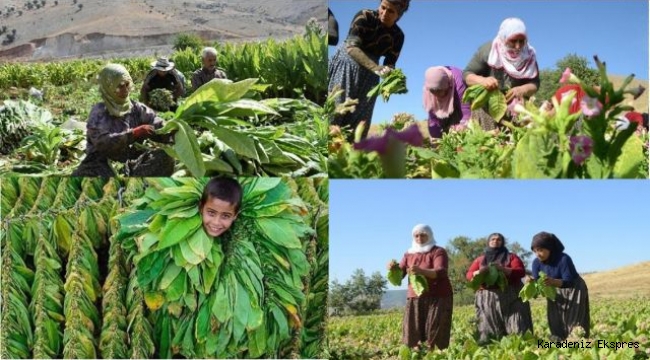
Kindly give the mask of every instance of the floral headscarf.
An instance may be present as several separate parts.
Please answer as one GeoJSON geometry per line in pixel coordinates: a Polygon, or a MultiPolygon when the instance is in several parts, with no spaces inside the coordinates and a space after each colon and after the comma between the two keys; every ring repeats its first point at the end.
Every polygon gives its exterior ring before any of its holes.
{"type": "Polygon", "coordinates": [[[510,54],[506,44],[507,40],[516,35],[523,35],[528,38],[525,25],[522,20],[515,18],[507,18],[502,23],[498,33],[493,42],[488,58],[488,65],[497,69],[503,69],[510,76],[517,79],[531,79],[537,77],[538,73],[535,49],[526,42],[517,55],[510,54]]]}
{"type": "Polygon", "coordinates": [[[98,77],[99,85],[99,90],[107,110],[110,115],[120,117],[125,115],[131,110],[132,104],[129,99],[123,99],[117,96],[117,92],[119,87],[122,82],[126,81],[132,84],[132,78],[124,66],[117,64],[107,64],[100,72],[98,77]]]}

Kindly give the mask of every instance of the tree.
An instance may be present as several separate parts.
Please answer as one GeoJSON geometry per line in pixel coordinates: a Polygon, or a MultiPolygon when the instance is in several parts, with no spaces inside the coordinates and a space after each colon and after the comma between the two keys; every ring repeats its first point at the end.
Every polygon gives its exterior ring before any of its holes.
{"type": "Polygon", "coordinates": [[[198,35],[194,34],[187,34],[183,33],[178,35],[174,40],[174,47],[173,45],[174,50],[180,51],[189,48],[196,50],[201,49],[204,45],[203,40],[198,35]]]}
{"type": "Polygon", "coordinates": [[[558,89],[563,85],[559,83],[562,74],[567,67],[571,69],[572,73],[579,77],[586,86],[593,86],[599,83],[599,74],[597,69],[590,67],[586,58],[574,54],[570,54],[556,62],[556,68],[552,70],[540,70],[540,87],[535,96],[537,100],[536,102],[539,106],[545,100],[550,100],[558,89]]]}
{"type": "Polygon", "coordinates": [[[362,269],[356,269],[349,280],[345,284],[341,284],[335,279],[330,289],[329,300],[330,305],[333,311],[333,315],[340,315],[348,313],[355,314],[366,313],[380,308],[381,304],[381,299],[387,287],[387,281],[380,272],[375,272],[368,278],[362,269]]]}

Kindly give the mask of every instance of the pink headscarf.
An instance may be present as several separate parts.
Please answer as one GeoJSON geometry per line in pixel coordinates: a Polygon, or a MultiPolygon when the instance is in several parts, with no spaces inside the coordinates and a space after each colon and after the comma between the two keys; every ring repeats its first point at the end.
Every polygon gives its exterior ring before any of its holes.
{"type": "Polygon", "coordinates": [[[508,53],[508,47],[505,45],[507,40],[516,35],[524,35],[527,39],[526,27],[522,20],[515,18],[506,18],[501,25],[498,34],[493,41],[491,50],[488,59],[488,65],[497,69],[502,69],[513,78],[519,79],[524,78],[528,79],[535,78],[538,74],[535,49],[527,43],[521,49],[518,55],[512,55],[508,53]]]}
{"type": "Polygon", "coordinates": [[[424,107],[427,112],[433,112],[440,119],[448,118],[454,111],[455,80],[451,71],[445,67],[441,66],[427,68],[425,75],[425,85],[423,91],[423,99],[424,107]],[[430,91],[431,89],[435,90],[450,89],[444,97],[438,97],[433,95],[430,91]]]}

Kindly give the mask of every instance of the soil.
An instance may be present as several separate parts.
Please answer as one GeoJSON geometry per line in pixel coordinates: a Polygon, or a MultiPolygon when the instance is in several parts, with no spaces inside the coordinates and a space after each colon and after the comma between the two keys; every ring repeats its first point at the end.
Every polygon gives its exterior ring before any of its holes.
{"type": "Polygon", "coordinates": [[[326,20],[327,1],[321,0],[249,0],[245,1],[217,0],[59,0],[57,4],[52,0],[3,0],[0,9],[0,32],[5,25],[7,30],[0,34],[0,61],[47,61],[70,58],[93,57],[129,57],[171,53],[174,38],[180,33],[194,33],[209,41],[246,41],[270,38],[283,39],[302,33],[309,19],[316,18],[323,27],[326,20]],[[28,9],[27,2],[39,3],[39,8],[28,9]],[[10,44],[5,40],[16,29],[14,40],[10,44]]]}

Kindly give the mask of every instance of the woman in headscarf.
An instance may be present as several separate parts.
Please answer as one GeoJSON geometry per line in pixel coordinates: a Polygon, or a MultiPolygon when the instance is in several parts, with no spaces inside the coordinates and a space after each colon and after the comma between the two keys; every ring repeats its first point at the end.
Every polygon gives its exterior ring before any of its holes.
{"type": "Polygon", "coordinates": [[[522,260],[515,254],[509,252],[505,245],[505,237],[499,233],[491,233],[488,238],[488,245],[485,249],[483,254],[474,260],[467,272],[466,278],[471,281],[475,275],[488,271],[489,264],[494,264],[499,271],[503,272],[507,279],[506,289],[502,292],[498,286],[487,286],[483,283],[475,295],[475,305],[478,322],[479,343],[485,343],[492,339],[497,339],[505,335],[516,334],[523,334],[528,330],[532,332],[532,317],[529,303],[524,303],[519,297],[519,292],[523,286],[522,279],[525,275],[525,269],[522,260]]]}
{"type": "Polygon", "coordinates": [[[423,101],[424,107],[428,114],[428,125],[429,133],[431,138],[441,138],[443,133],[447,133],[452,125],[458,125],[465,126],[471,115],[470,104],[461,102],[466,86],[463,80],[463,74],[461,69],[449,66],[438,66],[428,68],[425,73],[425,85],[423,91],[423,101]]]}
{"type": "MultiPolygon", "coordinates": [[[[519,18],[507,18],[502,22],[498,33],[494,40],[485,44],[480,47],[464,70],[464,80],[468,86],[479,84],[489,90],[498,89],[505,93],[506,101],[509,103],[514,100],[522,101],[537,92],[540,84],[538,67],[535,49],[529,45],[525,24],[519,18]]],[[[482,109],[477,109],[475,112],[484,129],[489,130],[493,129],[496,125],[495,121],[482,109]]]]}
{"type": "MultiPolygon", "coordinates": [[[[419,296],[414,292],[412,284],[408,284],[407,303],[403,321],[403,343],[409,347],[414,348],[420,344],[425,345],[430,349],[444,349],[449,346],[453,305],[453,295],[448,273],[448,255],[444,248],[437,246],[431,228],[427,225],[415,225],[412,231],[412,244],[403,257],[399,264],[404,276],[408,274],[423,275],[428,283],[428,288],[419,296]]],[[[391,261],[388,265],[389,270],[393,267],[395,262],[391,261]]]]}
{"type": "Polygon", "coordinates": [[[555,301],[547,300],[547,316],[551,334],[551,341],[560,341],[566,339],[575,327],[582,327],[584,331],[584,337],[590,337],[590,319],[588,290],[585,282],[578,273],[569,255],[564,253],[564,246],[554,234],[546,232],[540,232],[534,236],[532,240],[531,249],[537,256],[532,265],[532,275],[535,280],[539,279],[539,274],[542,270],[546,275],[545,285],[556,287],[558,291],[555,301]]]}
{"type": "Polygon", "coordinates": [[[135,148],[134,144],[149,138],[161,142],[169,142],[169,135],[156,136],[154,131],[163,126],[163,119],[156,116],[154,112],[143,104],[129,99],[129,94],[133,86],[133,82],[129,73],[121,64],[108,64],[100,72],[98,77],[100,94],[103,101],[93,106],[87,122],[87,133],[86,156],[77,169],[73,172],[72,176],[88,176],[111,177],[117,175],[108,160],[112,160],[126,163],[124,168],[125,176],[171,176],[174,169],[174,160],[162,150],[146,151],[135,148]]]}
{"type": "Polygon", "coordinates": [[[366,123],[362,137],[366,137],[371,123],[376,97],[367,98],[367,93],[379,83],[380,76],[386,76],[395,66],[400,54],[404,40],[404,34],[397,24],[399,20],[408,9],[410,0],[381,0],[378,10],[365,9],[358,12],[353,19],[347,39],[338,48],[328,65],[328,92],[332,92],[337,86],[344,92],[335,98],[336,105],[343,103],[347,98],[359,100],[354,112],[343,115],[335,115],[330,125],[347,126],[354,130],[363,119],[366,123]],[[377,63],[382,56],[384,57],[382,66],[377,63]]]}

